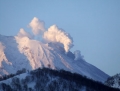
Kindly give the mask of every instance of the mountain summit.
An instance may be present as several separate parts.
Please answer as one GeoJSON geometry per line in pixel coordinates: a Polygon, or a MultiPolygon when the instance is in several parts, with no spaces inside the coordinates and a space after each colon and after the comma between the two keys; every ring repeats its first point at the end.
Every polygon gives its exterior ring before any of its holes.
{"type": "Polygon", "coordinates": [[[0,35],[0,75],[15,73],[16,71],[21,69],[24,68],[28,70],[32,70],[36,69],[40,67],[47,67],[55,70],[62,69],[73,72],[78,73],[94,80],[104,82],[109,76],[105,73],[94,66],[86,62],[82,57],[79,52],[80,51],[76,51],[73,55],[73,53],[69,51],[66,53],[64,48],[63,47],[63,46],[58,43],[51,42],[47,43],[41,42],[28,37],[12,36],[6,36],[0,35]]]}

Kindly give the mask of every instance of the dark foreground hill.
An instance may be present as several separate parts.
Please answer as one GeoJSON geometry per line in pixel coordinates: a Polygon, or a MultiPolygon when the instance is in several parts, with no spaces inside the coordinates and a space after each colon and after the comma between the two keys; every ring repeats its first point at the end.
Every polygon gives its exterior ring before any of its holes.
{"type": "Polygon", "coordinates": [[[19,71],[15,74],[10,74],[12,75],[4,76],[5,77],[1,78],[0,85],[0,91],[120,91],[120,90],[115,88],[109,87],[105,85],[100,82],[95,81],[86,77],[76,73],[72,73],[64,70],[54,70],[47,68],[39,68],[37,69],[29,72],[25,72],[25,70],[19,71]],[[26,73],[21,73],[24,72],[26,73]]]}

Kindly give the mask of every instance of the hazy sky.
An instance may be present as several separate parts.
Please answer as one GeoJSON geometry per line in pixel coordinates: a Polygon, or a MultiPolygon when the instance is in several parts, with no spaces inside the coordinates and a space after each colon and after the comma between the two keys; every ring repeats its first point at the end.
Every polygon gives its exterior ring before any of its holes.
{"type": "Polygon", "coordinates": [[[43,21],[44,21],[46,29],[50,27],[51,25],[56,24],[58,27],[63,29],[70,34],[73,38],[74,42],[74,47],[70,50],[73,52],[76,50],[80,50],[82,55],[83,55],[85,60],[90,63],[94,65],[105,72],[110,75],[113,75],[117,73],[120,73],[120,0],[0,0],[0,34],[13,36],[17,34],[20,29],[20,28],[24,28],[27,31],[32,31],[28,27],[28,25],[33,18],[34,17],[36,17],[43,21]]]}

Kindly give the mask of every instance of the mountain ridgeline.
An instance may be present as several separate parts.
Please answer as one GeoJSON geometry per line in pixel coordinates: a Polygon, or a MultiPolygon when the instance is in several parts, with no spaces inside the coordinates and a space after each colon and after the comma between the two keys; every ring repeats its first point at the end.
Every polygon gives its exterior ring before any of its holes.
{"type": "Polygon", "coordinates": [[[119,89],[115,88],[109,87],[100,82],[96,81],[93,80],[81,75],[76,73],[72,73],[68,71],[62,70],[53,70],[49,68],[38,68],[38,69],[31,71],[26,72],[25,69],[19,71],[15,74],[8,75],[3,77],[4,78],[0,79],[4,81],[0,81],[0,91],[120,91],[119,89]],[[22,75],[21,73],[22,71],[22,75]]]}
{"type": "Polygon", "coordinates": [[[0,71],[0,75],[2,76],[6,74],[7,75],[16,73],[17,71],[23,69],[21,68],[25,68],[27,70],[34,70],[38,68],[48,67],[54,70],[63,69],[67,71],[69,71],[73,73],[77,73],[97,81],[104,82],[109,76],[105,73],[96,67],[85,61],[79,52],[80,51],[76,51],[77,56],[71,52],[65,53],[64,48],[60,45],[56,43],[51,43],[53,42],[47,43],[41,42],[37,40],[31,39],[27,37],[21,37],[23,38],[16,36],[6,36],[0,35],[0,71]]]}

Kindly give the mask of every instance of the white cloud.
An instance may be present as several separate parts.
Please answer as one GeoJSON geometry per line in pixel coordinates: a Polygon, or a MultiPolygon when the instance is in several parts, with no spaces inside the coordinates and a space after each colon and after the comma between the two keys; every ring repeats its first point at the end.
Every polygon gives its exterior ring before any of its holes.
{"type": "Polygon", "coordinates": [[[38,18],[34,17],[30,23],[29,24],[29,25],[32,29],[32,31],[34,35],[38,35],[44,32],[45,31],[44,22],[40,21],[38,18]]]}

